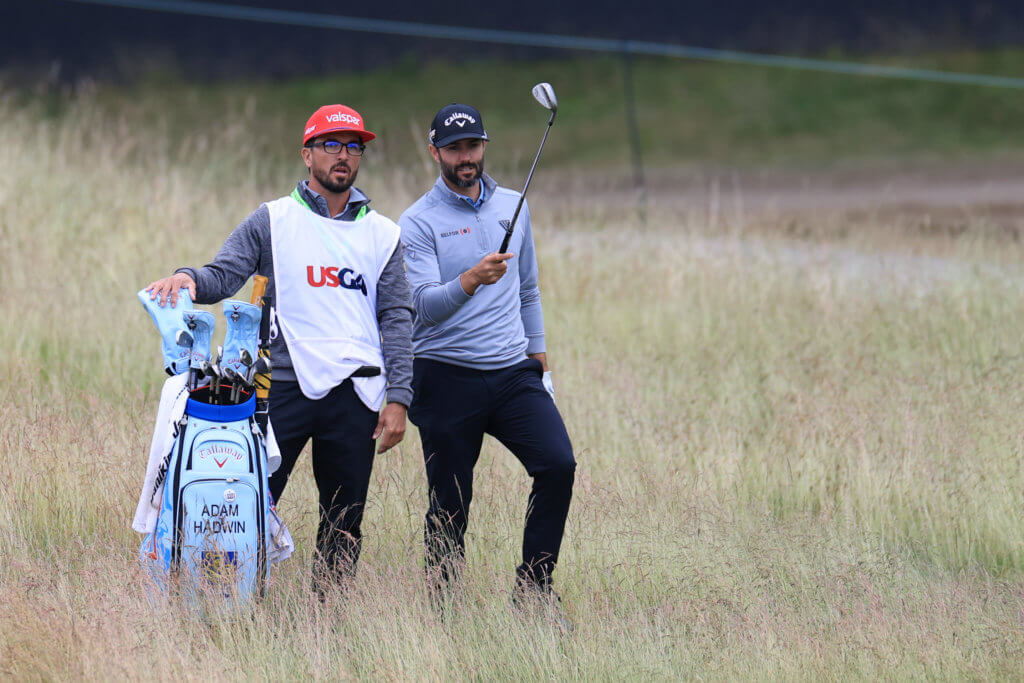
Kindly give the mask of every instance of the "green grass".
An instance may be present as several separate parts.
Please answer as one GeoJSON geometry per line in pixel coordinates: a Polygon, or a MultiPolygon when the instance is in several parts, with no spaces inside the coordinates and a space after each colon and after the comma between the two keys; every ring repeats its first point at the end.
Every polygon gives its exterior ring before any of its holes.
{"type": "MultiPolygon", "coordinates": [[[[165,145],[173,163],[204,149],[244,144],[262,166],[295,162],[301,125],[314,107],[341,100],[358,108],[379,137],[371,153],[385,163],[415,168],[424,163],[425,131],[435,110],[450,101],[470,102],[482,109],[492,140],[491,162],[521,170],[531,161],[546,116],[528,95],[531,84],[544,79],[554,84],[560,100],[558,122],[545,150],[545,166],[589,165],[605,169],[624,169],[631,160],[623,97],[623,66],[621,60],[604,56],[576,57],[539,63],[470,62],[457,64],[407,61],[390,68],[285,82],[239,82],[199,85],[183,83],[168,75],[153,75],[127,90],[84,82],[77,88],[125,133],[141,136],[141,146],[120,150],[129,160],[152,154],[152,143],[165,145]]],[[[848,163],[894,159],[932,161],[978,156],[1021,158],[1024,147],[1024,99],[1013,89],[942,84],[660,58],[634,59],[636,103],[644,161],[654,168],[694,163],[792,165],[848,163]]],[[[860,61],[946,70],[1016,76],[1024,65],[1024,49],[908,57],[851,57],[860,61]]],[[[31,97],[32,107],[43,119],[72,114],[82,98],[63,89],[31,97]]],[[[226,151],[220,158],[230,163],[238,156],[226,151]]],[[[247,168],[259,180],[267,171],[247,168]]]]}
{"type": "MultiPolygon", "coordinates": [[[[299,546],[295,557],[275,570],[269,595],[248,618],[201,620],[183,608],[150,604],[134,560],[140,538],[130,528],[161,383],[157,334],[133,295],[175,266],[208,261],[231,228],[261,201],[287,192],[299,172],[284,135],[295,135],[312,104],[358,84],[396,100],[395,112],[367,102],[396,142],[364,168],[365,185],[383,211],[394,216],[431,183],[433,172],[410,162],[411,121],[434,107],[403,87],[443,73],[428,65],[423,72],[221,90],[172,84],[70,94],[48,118],[24,94],[0,100],[0,269],[4,282],[0,337],[0,674],[9,678],[420,679],[825,678],[1019,678],[1024,657],[1024,551],[1020,324],[1024,252],[1018,240],[968,216],[956,232],[930,232],[905,219],[823,212],[799,232],[762,214],[723,211],[714,225],[700,206],[681,213],[652,205],[648,223],[570,206],[542,184],[533,199],[549,345],[559,403],[580,464],[557,584],[577,631],[561,636],[546,623],[515,619],[507,602],[530,482],[513,457],[488,440],[477,471],[465,605],[444,622],[430,610],[421,583],[421,528],[426,483],[415,429],[397,450],[377,459],[371,486],[363,559],[353,593],[319,604],[308,589],[316,496],[307,457],[303,459],[280,506],[299,546]]],[[[490,127],[531,150],[542,116],[522,100],[536,74],[501,70],[510,92],[467,78],[495,99],[490,127]]],[[[616,173],[571,156],[564,145],[554,157],[566,178],[616,173]]],[[[582,71],[563,88],[568,104],[596,95],[582,83],[586,63],[542,66],[582,71]]],[[[755,148],[777,145],[775,128],[755,148]]],[[[692,65],[689,80],[716,67],[692,65]]]]}

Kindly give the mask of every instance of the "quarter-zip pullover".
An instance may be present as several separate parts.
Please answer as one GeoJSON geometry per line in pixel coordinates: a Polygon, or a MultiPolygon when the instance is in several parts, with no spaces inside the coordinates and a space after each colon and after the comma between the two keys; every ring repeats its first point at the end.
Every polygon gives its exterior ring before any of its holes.
{"type": "Polygon", "coordinates": [[[508,367],[522,360],[526,355],[545,351],[543,315],[537,279],[538,272],[529,209],[524,202],[508,249],[515,256],[508,260],[508,272],[494,284],[480,286],[472,296],[463,290],[458,277],[500,246],[506,232],[499,221],[512,219],[520,193],[497,185],[490,176],[484,173],[481,197],[476,207],[450,189],[440,177],[432,188],[404,212],[399,220],[405,253],[407,275],[412,289],[414,307],[413,344],[415,356],[483,370],[508,367]]]}

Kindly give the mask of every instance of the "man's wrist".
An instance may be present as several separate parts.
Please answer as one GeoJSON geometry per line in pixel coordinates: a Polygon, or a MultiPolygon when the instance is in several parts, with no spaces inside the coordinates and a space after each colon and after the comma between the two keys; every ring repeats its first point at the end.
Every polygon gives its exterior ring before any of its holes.
{"type": "Polygon", "coordinates": [[[392,387],[387,390],[386,401],[389,404],[398,404],[407,409],[411,403],[413,395],[411,389],[400,387],[392,387]]]}
{"type": "Polygon", "coordinates": [[[184,268],[180,268],[175,271],[173,275],[184,275],[192,281],[193,285],[197,285],[197,276],[195,270],[191,268],[186,267],[184,268]]]}
{"type": "Polygon", "coordinates": [[[471,296],[473,295],[480,284],[476,277],[474,270],[471,269],[466,271],[459,276],[461,286],[466,293],[471,296]]]}

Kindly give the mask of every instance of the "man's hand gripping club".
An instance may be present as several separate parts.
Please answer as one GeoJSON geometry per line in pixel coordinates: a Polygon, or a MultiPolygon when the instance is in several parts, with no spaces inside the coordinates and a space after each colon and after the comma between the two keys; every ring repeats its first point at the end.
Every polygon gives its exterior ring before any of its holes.
{"type": "Polygon", "coordinates": [[[494,252],[487,255],[477,264],[460,275],[460,283],[464,291],[471,296],[482,285],[494,284],[507,272],[508,268],[507,260],[512,258],[515,254],[494,252]]]}

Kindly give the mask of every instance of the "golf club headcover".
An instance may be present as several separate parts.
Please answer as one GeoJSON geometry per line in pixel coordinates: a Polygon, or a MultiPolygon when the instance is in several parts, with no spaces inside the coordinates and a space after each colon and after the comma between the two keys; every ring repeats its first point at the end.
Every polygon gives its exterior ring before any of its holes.
{"type": "Polygon", "coordinates": [[[226,368],[230,367],[234,372],[244,377],[248,368],[255,360],[257,356],[259,331],[262,312],[259,306],[241,301],[228,299],[223,302],[223,311],[227,324],[222,365],[226,368]],[[242,361],[242,350],[248,353],[249,366],[242,361]]]}
{"type": "Polygon", "coordinates": [[[188,310],[181,313],[182,320],[186,329],[190,332],[193,338],[190,357],[190,366],[199,371],[203,362],[210,360],[210,348],[216,320],[211,312],[200,310],[188,310]]]}
{"type": "Polygon", "coordinates": [[[183,288],[179,292],[177,303],[173,307],[169,302],[164,306],[160,306],[159,299],[155,300],[150,298],[150,293],[144,289],[139,291],[136,295],[154,322],[161,336],[162,344],[162,352],[165,371],[172,376],[180,374],[188,370],[189,366],[189,348],[180,346],[177,342],[176,336],[179,331],[186,329],[182,317],[183,311],[193,310],[193,303],[189,295],[188,290],[183,288]]]}

